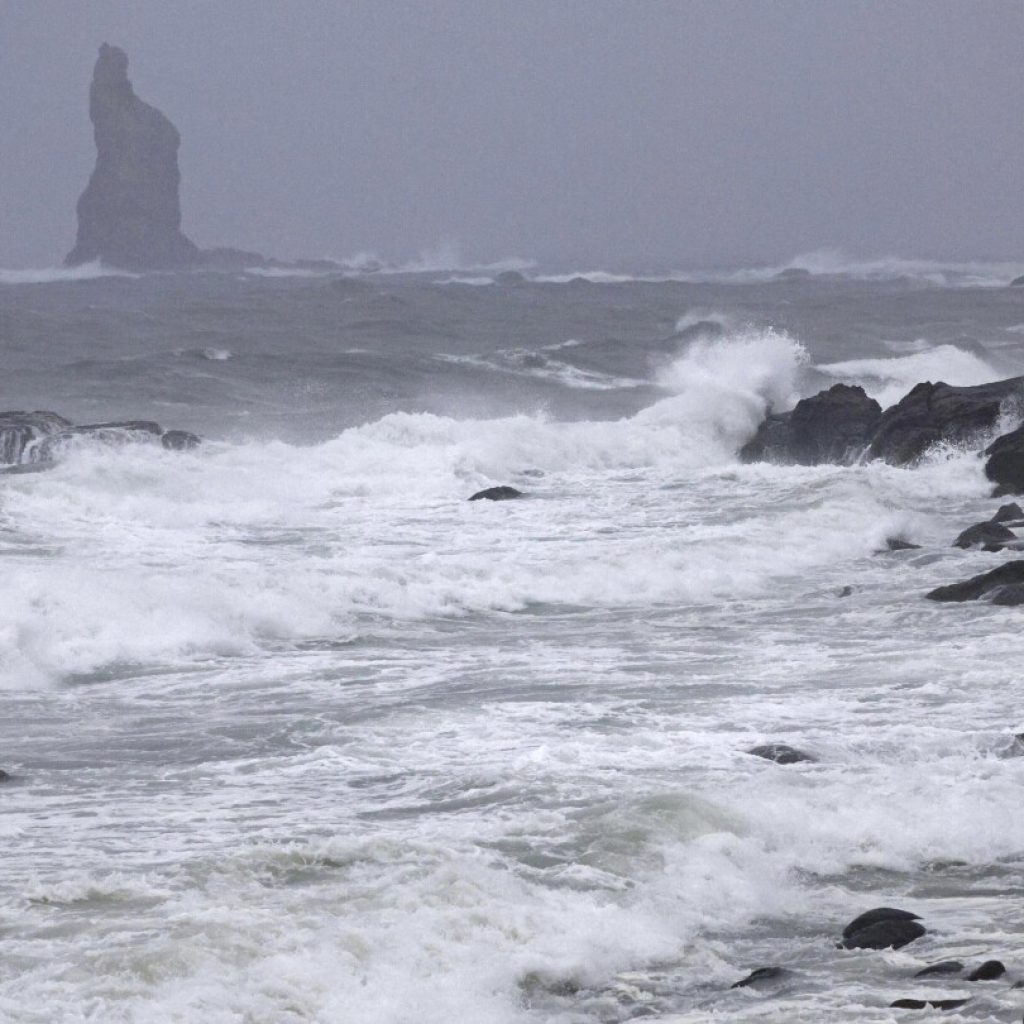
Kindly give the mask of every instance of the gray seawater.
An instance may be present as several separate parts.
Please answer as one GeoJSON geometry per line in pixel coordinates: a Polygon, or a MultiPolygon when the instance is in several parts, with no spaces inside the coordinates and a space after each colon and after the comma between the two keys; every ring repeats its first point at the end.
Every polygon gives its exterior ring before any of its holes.
{"type": "Polygon", "coordinates": [[[500,285],[481,272],[303,277],[0,275],[0,408],[52,408],[79,422],[145,417],[207,437],[199,451],[80,449],[49,473],[0,477],[0,763],[13,777],[0,788],[0,1021],[124,1024],[401,1024],[899,1020],[894,998],[971,996],[948,1020],[1020,1020],[1024,996],[1024,832],[1020,610],[926,603],[925,591],[997,564],[1002,556],[951,549],[953,535],[995,509],[978,460],[968,452],[936,450],[918,468],[739,466],[734,455],[765,414],[838,379],[862,383],[886,404],[924,378],[966,385],[1024,372],[1024,290],[999,287],[1001,270],[907,265],[783,281],[739,273],[701,281],[562,276],[500,285]],[[924,918],[929,935],[897,952],[842,952],[834,947],[845,921],[878,904],[910,908],[924,918]],[[1010,973],[998,982],[913,981],[914,970],[947,957],[1003,960],[1010,973]],[[780,767],[743,752],[769,740],[811,751],[817,762],[780,767]],[[526,501],[466,503],[473,490],[507,482],[529,493],[526,501]],[[753,968],[774,964],[791,972],[769,987],[729,989],[753,968]],[[877,554],[894,534],[923,545],[919,550],[877,554]]]}

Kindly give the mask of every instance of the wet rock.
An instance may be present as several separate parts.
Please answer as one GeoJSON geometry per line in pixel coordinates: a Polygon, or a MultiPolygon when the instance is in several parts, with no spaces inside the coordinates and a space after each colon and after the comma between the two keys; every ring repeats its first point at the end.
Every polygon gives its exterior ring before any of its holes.
{"type": "Polygon", "coordinates": [[[0,783],[8,782],[11,778],[10,774],[4,770],[0,769],[0,783]]]}
{"type": "Polygon", "coordinates": [[[762,983],[781,979],[790,974],[786,969],[778,966],[772,966],[758,968],[742,979],[729,987],[735,989],[753,986],[757,986],[762,983]]]}
{"type": "Polygon", "coordinates": [[[848,949],[899,949],[925,934],[926,930],[917,920],[905,919],[885,919],[858,929],[842,939],[841,947],[848,949]]]}
{"type": "Polygon", "coordinates": [[[1013,431],[998,437],[985,451],[986,460],[985,469],[986,477],[997,485],[994,493],[998,496],[1012,494],[1024,494],[1024,425],[1013,431]]]}
{"type": "Polygon", "coordinates": [[[924,1009],[929,1007],[942,1010],[950,1010],[958,1008],[968,1003],[968,999],[938,999],[924,1000],[908,998],[902,998],[890,1003],[890,1008],[913,1009],[924,1009]]]}
{"type": "Polygon", "coordinates": [[[896,551],[913,550],[921,549],[921,545],[914,544],[902,538],[896,537],[890,537],[886,539],[886,549],[891,552],[896,551]]]}
{"type": "Polygon", "coordinates": [[[112,447],[118,447],[135,443],[161,444],[163,431],[159,424],[151,421],[117,421],[113,422],[74,426],[46,438],[37,448],[37,460],[41,462],[52,462],[80,444],[92,444],[97,443],[112,447]]]}
{"type": "Polygon", "coordinates": [[[989,602],[994,605],[1008,607],[1016,607],[1024,604],[1024,584],[1012,584],[996,588],[987,595],[989,602]]]}
{"type": "Polygon", "coordinates": [[[485,500],[498,501],[517,499],[524,496],[522,492],[511,486],[503,485],[481,490],[470,496],[469,501],[485,500]]]}
{"type": "Polygon", "coordinates": [[[527,283],[527,278],[520,272],[513,270],[507,270],[498,274],[495,278],[495,283],[504,286],[519,286],[527,283]]]}
{"type": "Polygon", "coordinates": [[[1016,503],[1009,503],[1001,506],[991,518],[991,522],[996,523],[1006,523],[1024,520],[1024,510],[1016,503]]]}
{"type": "Polygon", "coordinates": [[[805,762],[812,763],[816,762],[816,758],[804,752],[785,744],[777,743],[770,743],[757,746],[746,751],[748,754],[784,765],[805,762]]]}
{"type": "Polygon", "coordinates": [[[837,384],[827,390],[798,402],[792,411],[779,414],[770,414],[761,425],[756,435],[739,451],[740,459],[745,462],[767,461],[784,464],[815,465],[826,463],[851,463],[863,452],[881,418],[881,407],[860,388],[843,384],[837,384]]]}
{"type": "Polygon", "coordinates": [[[20,411],[0,412],[0,463],[15,465],[23,461],[29,461],[38,441],[68,428],[72,425],[70,421],[53,412],[43,411],[26,412],[20,411]]]}
{"type": "Polygon", "coordinates": [[[193,265],[199,253],[195,245],[182,234],[179,194],[180,176],[178,164],[179,132],[166,116],[137,97],[127,76],[128,57],[121,48],[102,44],[90,88],[90,111],[97,153],[95,168],[77,204],[78,226],[76,245],[64,262],[71,266],[95,260],[126,269],[172,268],[193,265]]]}
{"type": "Polygon", "coordinates": [[[989,593],[1003,587],[1024,584],[1024,560],[1015,560],[1007,562],[995,569],[961,582],[939,587],[926,595],[927,599],[943,602],[960,602],[976,600],[989,593]]]}
{"type": "Polygon", "coordinates": [[[975,524],[962,532],[953,543],[954,547],[965,549],[980,547],[987,551],[994,551],[1001,550],[1007,543],[1017,540],[1017,535],[1000,523],[989,521],[975,524]]]}
{"type": "Polygon", "coordinates": [[[978,443],[996,423],[1006,407],[1024,398],[1024,378],[1018,377],[988,384],[966,387],[954,387],[944,383],[919,383],[898,403],[884,412],[871,440],[868,454],[896,465],[904,465],[918,460],[930,446],[942,441],[960,444],[978,443]]]}
{"type": "Polygon", "coordinates": [[[994,980],[999,978],[1006,973],[1006,969],[1003,963],[997,960],[990,960],[983,963],[969,974],[967,975],[966,980],[971,981],[983,981],[994,980]]]}
{"type": "Polygon", "coordinates": [[[200,438],[196,435],[187,431],[177,430],[171,430],[163,433],[161,439],[161,444],[165,449],[177,451],[191,450],[197,447],[202,443],[200,438]]]}
{"type": "Polygon", "coordinates": [[[843,938],[848,938],[858,931],[884,921],[915,921],[920,920],[919,916],[911,912],[895,908],[885,907],[878,907],[863,913],[854,919],[845,926],[842,933],[843,938]]]}
{"type": "Polygon", "coordinates": [[[1024,275],[1014,278],[1010,283],[1010,287],[1017,287],[1024,286],[1024,275]]]}
{"type": "Polygon", "coordinates": [[[845,585],[835,590],[835,596],[838,598],[843,598],[851,596],[854,592],[854,588],[850,585],[845,585]]]}
{"type": "Polygon", "coordinates": [[[929,965],[915,973],[914,977],[918,978],[936,975],[941,975],[958,974],[965,968],[962,962],[954,960],[948,960],[929,965]]]}

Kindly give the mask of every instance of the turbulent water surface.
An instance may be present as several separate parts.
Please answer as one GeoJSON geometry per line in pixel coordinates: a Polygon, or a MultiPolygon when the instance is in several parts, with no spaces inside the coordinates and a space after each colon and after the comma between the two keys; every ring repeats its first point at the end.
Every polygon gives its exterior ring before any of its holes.
{"type": "Polygon", "coordinates": [[[25,1024],[300,1024],[580,1024],[628,1021],[892,1021],[894,998],[972,996],[949,1020],[1019,1020],[1024,972],[1024,759],[1012,736],[1024,729],[1020,609],[924,602],[927,590],[997,565],[1002,556],[950,548],[952,537],[996,508],[976,456],[935,450],[919,468],[740,466],[735,455],[766,412],[838,380],[861,383],[885,405],[921,379],[968,385],[1024,372],[1024,290],[1001,287],[1013,267],[815,266],[817,277],[548,275],[518,280],[478,271],[304,276],[0,273],[1,409],[53,409],[80,423],[142,417],[206,436],[195,452],[79,447],[49,473],[0,476],[0,767],[4,866],[0,918],[0,1019],[25,1024]],[[929,935],[896,953],[836,950],[843,923],[878,904],[910,908],[925,918],[929,935]],[[1004,960],[1009,981],[911,980],[914,970],[942,958],[1004,960]],[[816,762],[781,767],[743,752],[769,740],[811,751],[816,762]],[[526,501],[467,503],[468,494],[496,483],[518,486],[526,501]],[[769,987],[729,989],[755,966],[792,969],[769,987]],[[892,535],[923,547],[879,555],[892,535]]]}

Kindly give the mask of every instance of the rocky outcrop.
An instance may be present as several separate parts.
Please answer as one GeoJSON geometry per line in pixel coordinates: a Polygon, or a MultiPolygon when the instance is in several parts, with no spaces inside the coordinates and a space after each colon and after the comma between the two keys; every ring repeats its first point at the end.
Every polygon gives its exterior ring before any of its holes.
{"type": "Polygon", "coordinates": [[[987,551],[997,551],[1017,541],[1017,535],[1000,523],[991,521],[976,524],[963,531],[953,542],[954,547],[965,549],[980,547],[987,551]]]}
{"type": "Polygon", "coordinates": [[[870,443],[869,455],[896,465],[904,465],[918,460],[930,446],[940,442],[967,444],[980,441],[995,425],[1007,406],[1024,398],[1024,378],[1019,377],[993,383],[969,387],[955,387],[942,383],[919,383],[898,403],[884,412],[870,443]]]}
{"type": "Polygon", "coordinates": [[[996,484],[996,495],[1017,494],[1024,494],[1024,425],[1017,429],[998,438],[985,450],[986,461],[985,472],[987,478],[996,484]]]}
{"type": "Polygon", "coordinates": [[[524,496],[522,492],[513,487],[506,485],[502,485],[485,489],[477,492],[470,496],[468,500],[473,501],[483,500],[498,501],[511,500],[520,498],[524,496]]]}
{"type": "Polygon", "coordinates": [[[197,435],[181,430],[164,431],[160,425],[151,421],[120,421],[76,426],[63,417],[51,412],[2,412],[0,419],[0,471],[8,473],[49,467],[77,448],[94,446],[119,447],[130,444],[147,443],[178,451],[196,448],[202,441],[197,435]]]}
{"type": "Polygon", "coordinates": [[[768,415],[753,439],[740,450],[740,459],[746,462],[767,461],[785,464],[812,465],[823,463],[850,463],[856,460],[869,443],[882,415],[881,406],[861,388],[837,383],[829,389],[797,403],[791,412],[768,415]]]}
{"type": "Polygon", "coordinates": [[[104,43],[100,48],[90,90],[90,112],[97,152],[96,166],[77,204],[78,226],[76,245],[64,262],[71,266],[95,260],[126,269],[159,269],[189,266],[197,260],[199,250],[180,230],[179,172],[177,155],[181,137],[173,124],[160,111],[138,99],[127,76],[128,58],[122,49],[104,43]]]}
{"type": "Polygon", "coordinates": [[[71,422],[56,413],[39,411],[33,412],[12,411],[0,413],[0,464],[19,464],[27,454],[39,441],[72,426],[71,422]]]}
{"type": "Polygon", "coordinates": [[[961,582],[937,588],[926,595],[928,599],[941,602],[961,602],[975,600],[994,592],[998,593],[1002,588],[1015,587],[1024,584],[1024,559],[1007,562],[995,569],[961,582]]]}

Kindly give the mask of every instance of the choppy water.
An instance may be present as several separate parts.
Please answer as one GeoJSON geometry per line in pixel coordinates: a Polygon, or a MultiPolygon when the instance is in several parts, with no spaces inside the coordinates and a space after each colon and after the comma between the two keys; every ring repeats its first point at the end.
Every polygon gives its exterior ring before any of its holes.
{"type": "Polygon", "coordinates": [[[0,279],[1,408],[52,408],[80,422],[141,416],[208,436],[197,452],[79,450],[49,474],[0,477],[0,763],[14,778],[0,788],[5,861],[0,894],[0,1020],[16,1022],[101,1021],[105,1024],[404,1024],[891,1020],[899,996],[973,996],[950,1020],[1019,1020],[1024,972],[1024,762],[1011,737],[1024,729],[1020,610],[926,603],[925,591],[997,564],[1001,556],[949,548],[953,535],[995,509],[976,457],[936,451],[920,469],[738,466],[734,455],[765,413],[836,379],[855,380],[889,402],[921,378],[968,384],[1024,372],[1024,290],[997,287],[1006,268],[862,265],[823,279],[774,281],[746,272],[702,280],[572,280],[573,274],[502,286],[481,270],[340,277],[20,275],[0,279]],[[838,952],[833,944],[846,920],[875,905],[905,906],[924,916],[930,934],[899,952],[838,952]],[[911,981],[913,970],[942,958],[1004,960],[1009,981],[911,981]],[[781,767],[742,752],[762,741],[784,741],[816,754],[818,763],[781,767]],[[769,989],[728,989],[751,969],[774,963],[794,972],[769,989]],[[505,482],[530,493],[528,501],[466,503],[474,489],[505,482]],[[875,553],[895,533],[923,545],[919,551],[875,553]]]}

